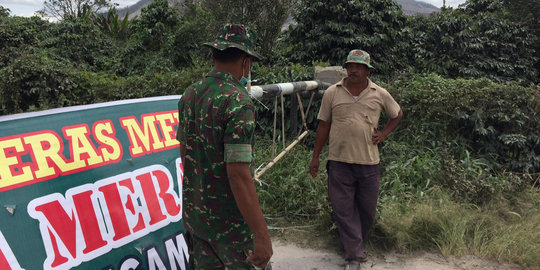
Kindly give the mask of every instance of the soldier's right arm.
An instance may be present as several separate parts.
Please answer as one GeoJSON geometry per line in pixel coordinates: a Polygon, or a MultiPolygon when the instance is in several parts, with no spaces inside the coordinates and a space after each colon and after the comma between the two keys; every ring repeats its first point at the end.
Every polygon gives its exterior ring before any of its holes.
{"type": "Polygon", "coordinates": [[[263,268],[267,265],[273,253],[272,246],[266,222],[262,213],[256,192],[254,183],[248,163],[237,162],[235,163],[227,163],[226,168],[230,186],[237,205],[245,221],[254,235],[254,251],[250,251],[250,255],[247,260],[254,265],[258,267],[263,268]]]}

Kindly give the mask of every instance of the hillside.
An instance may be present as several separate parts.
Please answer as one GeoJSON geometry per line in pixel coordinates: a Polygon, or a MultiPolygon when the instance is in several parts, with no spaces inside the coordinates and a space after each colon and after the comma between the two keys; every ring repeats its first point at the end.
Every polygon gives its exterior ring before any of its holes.
{"type": "MultiPolygon", "coordinates": [[[[413,15],[420,14],[426,16],[434,12],[439,11],[439,8],[430,4],[421,1],[411,0],[397,0],[398,4],[402,5],[403,12],[408,15],[413,15]]],[[[125,16],[126,12],[129,12],[130,16],[128,17],[132,18],[140,14],[142,8],[150,4],[152,0],[141,0],[136,3],[123,9],[119,9],[118,12],[121,17],[125,16]]],[[[179,6],[180,10],[183,2],[183,0],[169,0],[169,5],[180,4],[179,6]]]]}
{"type": "Polygon", "coordinates": [[[397,0],[397,1],[402,7],[403,12],[408,15],[414,15],[419,14],[427,16],[428,15],[439,10],[440,9],[435,6],[421,1],[411,0],[397,0]]]}
{"type": "MultiPolygon", "coordinates": [[[[153,0],[141,0],[132,5],[118,10],[118,13],[120,17],[124,17],[127,11],[128,13],[129,11],[129,19],[133,18],[141,13],[142,8],[143,8],[149,5],[152,1],[153,0]]],[[[181,14],[183,10],[182,7],[183,0],[168,0],[170,6],[178,6],[181,14]]]]}

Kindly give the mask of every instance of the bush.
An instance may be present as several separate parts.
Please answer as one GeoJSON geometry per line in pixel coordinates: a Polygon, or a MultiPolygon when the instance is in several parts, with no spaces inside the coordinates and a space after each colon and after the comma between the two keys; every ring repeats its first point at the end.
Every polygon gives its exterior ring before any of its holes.
{"type": "Polygon", "coordinates": [[[114,45],[114,42],[95,25],[87,22],[81,19],[68,19],[52,25],[48,31],[48,36],[37,45],[41,48],[47,48],[51,53],[51,57],[54,57],[62,61],[69,62],[74,66],[80,69],[95,71],[103,70],[110,67],[112,64],[110,59],[117,49],[114,45]]]}
{"type": "Polygon", "coordinates": [[[503,18],[496,13],[507,13],[495,5],[496,1],[483,1],[479,4],[468,1],[466,9],[451,9],[446,8],[426,18],[418,16],[408,21],[412,29],[413,40],[410,44],[408,52],[410,61],[419,72],[433,72],[453,78],[480,78],[485,77],[495,81],[502,82],[519,80],[524,83],[538,83],[538,72],[534,65],[538,60],[534,50],[534,44],[538,38],[532,33],[535,29],[530,29],[525,25],[503,18]],[[472,9],[477,9],[473,13],[472,9]]]}
{"type": "Polygon", "coordinates": [[[21,57],[9,66],[0,70],[0,114],[8,114],[49,109],[53,108],[127,99],[169,95],[180,94],[191,84],[201,79],[209,70],[208,66],[195,67],[173,72],[138,75],[123,77],[107,72],[99,72],[79,71],[65,63],[50,58],[46,53],[42,52],[41,54],[31,54],[21,57]]]}
{"type": "MultiPolygon", "coordinates": [[[[0,17],[0,69],[10,64],[19,57],[35,48],[40,41],[46,37],[52,24],[38,17],[33,17],[29,18],[23,17],[0,17]]],[[[0,5],[0,11],[3,9],[0,5]]]]}
{"type": "Polygon", "coordinates": [[[403,109],[404,117],[400,128],[416,131],[403,136],[408,137],[423,131],[430,131],[438,141],[453,141],[457,138],[476,156],[481,155],[486,157],[494,168],[507,169],[516,171],[534,173],[540,171],[540,124],[540,92],[538,86],[524,87],[516,83],[504,83],[498,84],[486,79],[446,79],[434,74],[427,75],[415,75],[411,77],[399,79],[390,85],[389,89],[403,109]]]}
{"type": "Polygon", "coordinates": [[[38,53],[32,53],[23,55],[14,60],[9,66],[0,69],[0,115],[27,112],[74,105],[78,104],[78,99],[76,92],[80,89],[78,83],[80,78],[71,65],[50,58],[46,52],[43,51],[38,53]]]}

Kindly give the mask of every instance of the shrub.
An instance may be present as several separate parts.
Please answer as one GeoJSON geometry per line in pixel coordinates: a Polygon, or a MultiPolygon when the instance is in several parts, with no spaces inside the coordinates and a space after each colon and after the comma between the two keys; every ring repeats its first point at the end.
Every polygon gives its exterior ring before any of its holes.
{"type": "Polygon", "coordinates": [[[460,139],[474,155],[482,155],[506,169],[524,172],[538,172],[540,168],[540,138],[538,132],[540,128],[539,90],[538,86],[524,87],[516,83],[504,83],[498,84],[486,79],[476,79],[472,80],[460,79],[446,79],[434,74],[427,75],[416,75],[396,81],[388,87],[402,107],[404,112],[404,119],[401,125],[402,129],[426,131],[425,126],[441,141],[452,141],[456,138],[460,139]]]}
{"type": "Polygon", "coordinates": [[[113,54],[117,49],[114,45],[113,41],[106,35],[95,25],[87,22],[81,19],[68,19],[52,25],[48,31],[47,38],[44,39],[37,45],[41,48],[47,48],[51,52],[51,56],[62,61],[69,62],[74,66],[80,69],[95,71],[106,69],[112,65],[111,60],[113,54]]]}
{"type": "Polygon", "coordinates": [[[77,104],[78,97],[74,94],[79,88],[78,81],[80,80],[78,75],[69,64],[55,60],[50,58],[46,52],[43,51],[38,53],[32,53],[23,55],[14,60],[9,66],[0,69],[0,115],[18,113],[29,111],[34,111],[60,107],[69,106],[77,104]]]}
{"type": "MultiPolygon", "coordinates": [[[[37,46],[40,41],[48,35],[48,30],[52,27],[50,23],[38,17],[33,17],[29,18],[23,17],[0,17],[0,68],[4,67],[12,63],[16,59],[22,55],[27,53],[37,46]]],[[[6,10],[0,6],[0,10],[6,10]]]]}

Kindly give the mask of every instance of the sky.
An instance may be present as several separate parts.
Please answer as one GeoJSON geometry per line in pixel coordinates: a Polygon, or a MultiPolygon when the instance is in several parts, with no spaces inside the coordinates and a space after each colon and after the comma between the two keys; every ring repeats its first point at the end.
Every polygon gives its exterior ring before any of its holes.
{"type": "MultiPolygon", "coordinates": [[[[10,9],[11,15],[29,17],[35,14],[34,13],[42,8],[44,0],[0,0],[0,6],[10,9]]],[[[135,4],[139,0],[113,0],[112,2],[119,4],[118,8],[123,8],[123,7],[135,4]]]]}
{"type": "MultiPolygon", "coordinates": [[[[464,0],[446,0],[446,6],[448,6],[456,8],[461,4],[462,4],[466,1],[464,0]]],[[[443,0],[416,0],[428,3],[440,8],[443,4],[443,0]]],[[[1,3],[2,0],[0,0],[1,3]]]]}
{"type": "MultiPolygon", "coordinates": [[[[0,6],[10,9],[11,15],[18,16],[30,17],[37,11],[41,9],[43,4],[44,0],[0,0],[0,6]]],[[[131,5],[137,2],[139,0],[113,0],[114,3],[118,3],[120,8],[131,5]]],[[[465,0],[446,0],[446,6],[457,7],[461,4],[465,2],[465,0]]],[[[443,3],[443,0],[420,0],[438,7],[441,7],[443,3]]]]}

